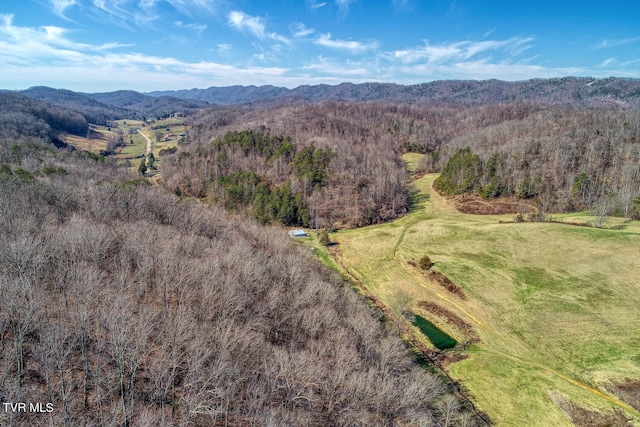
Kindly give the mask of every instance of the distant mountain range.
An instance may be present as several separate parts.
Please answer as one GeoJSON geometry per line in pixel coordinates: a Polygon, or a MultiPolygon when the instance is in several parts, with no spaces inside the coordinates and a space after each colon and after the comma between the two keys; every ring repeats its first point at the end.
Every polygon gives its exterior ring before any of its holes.
{"type": "Polygon", "coordinates": [[[81,113],[90,123],[105,124],[110,120],[125,118],[143,118],[164,117],[178,112],[187,115],[209,106],[207,102],[195,100],[188,100],[167,96],[151,96],[133,91],[119,91],[104,93],[84,93],[61,89],[55,89],[43,86],[36,86],[16,93],[35,99],[64,107],[81,113]]]}
{"type": "Polygon", "coordinates": [[[103,124],[110,120],[125,118],[144,118],[163,117],[177,112],[188,115],[213,105],[253,104],[262,105],[290,103],[307,103],[331,100],[356,102],[373,101],[442,106],[471,106],[518,101],[528,101],[541,104],[565,106],[580,108],[640,108],[640,79],[612,78],[599,79],[580,77],[551,78],[513,82],[495,80],[473,81],[438,81],[413,85],[401,85],[389,83],[377,83],[301,86],[292,89],[272,86],[236,86],[170,91],[157,91],[144,94],[126,90],[104,93],[83,93],[40,86],[16,92],[25,96],[65,107],[81,113],[89,122],[103,124]]]}
{"type": "Polygon", "coordinates": [[[359,84],[345,83],[334,86],[327,85],[301,86],[292,89],[270,86],[234,86],[172,91],[157,91],[146,94],[153,96],[168,96],[225,105],[251,103],[314,102],[326,100],[355,101],[386,101],[427,105],[446,105],[467,106],[498,103],[520,100],[548,104],[581,107],[607,107],[636,108],[640,107],[640,79],[616,78],[601,79],[576,77],[537,79],[515,82],[509,82],[496,80],[474,81],[438,81],[413,85],[401,85],[389,83],[369,83],[359,84]]]}

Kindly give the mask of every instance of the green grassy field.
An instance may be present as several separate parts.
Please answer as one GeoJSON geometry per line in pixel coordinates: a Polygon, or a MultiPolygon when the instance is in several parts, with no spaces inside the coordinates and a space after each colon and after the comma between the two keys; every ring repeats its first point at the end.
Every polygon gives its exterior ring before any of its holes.
{"type": "MultiPolygon", "coordinates": [[[[337,262],[386,304],[392,307],[402,300],[413,311],[428,319],[465,346],[455,350],[468,358],[448,366],[449,373],[466,387],[479,408],[499,426],[571,426],[572,421],[556,402],[567,399],[581,407],[607,414],[621,410],[633,425],[640,426],[640,413],[612,393],[612,381],[640,380],[640,278],[640,223],[613,219],[607,224],[618,229],[599,229],[554,223],[513,223],[513,215],[478,216],[458,213],[451,204],[431,189],[435,175],[427,175],[414,182],[421,195],[410,214],[391,223],[332,233],[331,238],[339,243],[337,262]],[[435,264],[433,268],[447,276],[463,290],[464,298],[448,291],[411,264],[427,254],[435,264]],[[451,322],[448,316],[417,308],[420,301],[434,304],[462,320],[466,327],[451,322]]],[[[594,219],[586,214],[555,215],[554,220],[586,223],[594,219]]],[[[418,159],[418,155],[405,155],[410,171],[418,159]]],[[[318,249],[319,254],[326,257],[325,249],[318,249]]]]}

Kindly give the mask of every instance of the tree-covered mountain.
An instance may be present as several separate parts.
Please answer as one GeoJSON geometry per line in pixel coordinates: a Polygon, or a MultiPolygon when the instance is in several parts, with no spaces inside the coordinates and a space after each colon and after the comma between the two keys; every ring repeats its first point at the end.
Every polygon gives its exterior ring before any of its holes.
{"type": "MultiPolygon", "coordinates": [[[[154,97],[142,94],[138,92],[121,90],[121,91],[88,94],[89,97],[98,101],[121,108],[126,109],[130,112],[143,115],[148,118],[151,117],[165,117],[177,113],[187,116],[192,114],[201,109],[210,106],[207,102],[195,100],[187,100],[169,96],[154,97]]],[[[135,117],[135,114],[130,115],[135,117]]]]}
{"type": "Polygon", "coordinates": [[[361,84],[345,83],[333,86],[329,85],[300,86],[293,89],[270,86],[237,86],[171,91],[158,91],[148,93],[154,96],[168,96],[205,101],[214,104],[229,105],[243,103],[258,103],[262,104],[292,102],[316,102],[326,100],[335,100],[356,102],[363,101],[386,101],[398,103],[410,103],[422,105],[473,106],[525,100],[547,105],[557,105],[581,107],[613,108],[640,107],[640,79],[620,78],[599,79],[584,77],[567,77],[563,78],[540,79],[512,82],[495,80],[475,81],[440,81],[411,85],[401,85],[389,83],[367,83],[361,84]]]}
{"type": "Polygon", "coordinates": [[[125,109],[98,101],[87,94],[72,91],[64,89],[55,89],[43,86],[38,86],[17,92],[22,95],[39,100],[62,106],[80,113],[85,117],[88,122],[97,124],[106,125],[109,121],[126,118],[129,112],[125,109]]]}
{"type": "Polygon", "coordinates": [[[126,118],[142,119],[147,118],[167,117],[176,113],[187,116],[193,114],[197,111],[208,106],[208,103],[202,101],[186,100],[168,96],[158,97],[153,97],[133,91],[120,91],[90,94],[61,89],[57,89],[41,86],[17,92],[23,95],[35,99],[48,102],[52,104],[59,105],[82,114],[88,122],[97,124],[106,125],[111,121],[126,118]]]}
{"type": "Polygon", "coordinates": [[[12,92],[1,92],[0,97],[0,136],[7,138],[19,138],[25,136],[46,138],[53,141],[62,132],[85,137],[89,129],[87,121],[83,115],[63,107],[46,102],[40,101],[12,92]]]}

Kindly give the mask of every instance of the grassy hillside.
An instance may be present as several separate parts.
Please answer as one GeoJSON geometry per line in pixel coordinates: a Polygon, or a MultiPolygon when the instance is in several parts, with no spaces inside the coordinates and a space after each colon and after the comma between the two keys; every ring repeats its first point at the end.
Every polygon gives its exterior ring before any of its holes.
{"type": "MultiPolygon", "coordinates": [[[[414,182],[420,192],[411,213],[392,223],[335,233],[330,237],[338,242],[337,261],[388,306],[409,310],[430,320],[462,344],[452,351],[467,358],[448,367],[451,375],[467,387],[480,409],[486,412],[498,426],[521,426],[579,425],[640,425],[640,407],[614,385],[630,380],[640,381],[640,320],[637,315],[640,298],[637,274],[640,268],[640,224],[631,221],[615,229],[598,229],[553,223],[513,223],[513,216],[477,216],[458,213],[449,202],[430,189],[437,175],[427,175],[414,182]],[[426,254],[435,262],[433,269],[447,276],[462,290],[458,293],[449,292],[411,264],[426,254]],[[625,424],[624,417],[632,419],[631,424],[625,424]]],[[[575,215],[567,220],[587,222],[591,217],[575,215]]],[[[405,156],[412,168],[417,157],[405,156]]]]}

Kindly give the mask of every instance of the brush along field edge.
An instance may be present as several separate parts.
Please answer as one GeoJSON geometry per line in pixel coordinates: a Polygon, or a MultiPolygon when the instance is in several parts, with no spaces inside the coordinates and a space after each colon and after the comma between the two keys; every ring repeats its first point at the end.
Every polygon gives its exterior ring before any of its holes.
{"type": "Polygon", "coordinates": [[[640,285],[635,277],[640,268],[640,225],[636,222],[628,223],[623,230],[606,230],[547,223],[510,223],[512,215],[477,216],[458,213],[453,205],[431,189],[437,175],[431,174],[414,181],[420,196],[409,214],[391,223],[333,233],[332,238],[340,249],[332,251],[336,261],[388,307],[395,307],[400,300],[414,310],[421,301],[435,303],[472,325],[478,340],[471,340],[441,317],[431,314],[428,319],[466,346],[453,352],[463,353],[467,358],[450,366],[449,373],[470,391],[479,409],[488,414],[497,426],[528,426],[572,425],[569,417],[554,402],[550,394],[560,392],[578,405],[607,413],[617,409],[624,411],[634,425],[640,426],[640,412],[606,391],[608,382],[628,378],[640,380],[640,320],[637,315],[640,298],[640,285]],[[466,299],[449,293],[409,263],[425,254],[435,262],[434,268],[450,278],[463,289],[466,299]]]}

